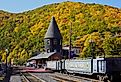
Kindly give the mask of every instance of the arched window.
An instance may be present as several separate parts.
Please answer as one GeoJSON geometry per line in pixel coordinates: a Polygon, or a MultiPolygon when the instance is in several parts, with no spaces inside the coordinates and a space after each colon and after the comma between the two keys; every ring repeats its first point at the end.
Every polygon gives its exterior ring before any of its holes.
{"type": "Polygon", "coordinates": [[[50,40],[48,38],[47,43],[49,46],[50,44],[50,40]]]}

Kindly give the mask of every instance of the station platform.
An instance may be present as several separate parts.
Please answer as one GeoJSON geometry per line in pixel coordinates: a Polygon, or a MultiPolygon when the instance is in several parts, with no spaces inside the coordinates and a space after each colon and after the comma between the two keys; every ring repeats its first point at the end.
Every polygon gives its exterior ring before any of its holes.
{"type": "Polygon", "coordinates": [[[23,72],[32,72],[41,73],[52,72],[51,70],[39,69],[30,69],[32,70],[28,69],[30,70],[23,70],[23,72]]]}
{"type": "Polygon", "coordinates": [[[10,82],[22,82],[20,76],[18,75],[12,75],[10,79],[10,82]]]}

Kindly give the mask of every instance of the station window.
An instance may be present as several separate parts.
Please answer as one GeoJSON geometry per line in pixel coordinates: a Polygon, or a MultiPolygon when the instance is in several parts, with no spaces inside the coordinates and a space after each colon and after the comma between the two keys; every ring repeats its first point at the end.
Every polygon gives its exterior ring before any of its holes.
{"type": "Polygon", "coordinates": [[[53,42],[55,46],[56,44],[57,46],[57,40],[55,38],[53,42]]]}
{"type": "Polygon", "coordinates": [[[47,49],[48,54],[50,51],[50,49],[47,49]]]}
{"type": "Polygon", "coordinates": [[[80,49],[79,52],[80,54],[80,49]]]}
{"type": "Polygon", "coordinates": [[[60,39],[60,45],[62,45],[62,41],[60,39]]]}
{"type": "Polygon", "coordinates": [[[56,48],[54,51],[55,52],[57,52],[56,48]]]}

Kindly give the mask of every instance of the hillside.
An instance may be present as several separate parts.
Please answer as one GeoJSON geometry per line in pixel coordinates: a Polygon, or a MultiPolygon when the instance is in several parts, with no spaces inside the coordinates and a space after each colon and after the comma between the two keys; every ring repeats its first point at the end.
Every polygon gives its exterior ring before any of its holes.
{"type": "Polygon", "coordinates": [[[78,2],[64,2],[62,3],[57,3],[43,6],[34,10],[29,11],[21,13],[9,13],[4,11],[0,11],[0,44],[1,48],[0,53],[2,56],[2,61],[6,60],[5,59],[5,48],[9,48],[9,50],[10,54],[8,58],[10,60],[11,58],[14,62],[18,62],[21,63],[25,61],[30,57],[31,57],[33,53],[39,51],[43,51],[43,38],[47,29],[52,16],[55,16],[57,22],[63,36],[63,45],[67,45],[69,41],[69,29],[71,25],[70,23],[72,23],[72,39],[73,45],[82,46],[82,52],[81,54],[86,57],[88,55],[84,55],[90,52],[89,41],[90,37],[92,40],[93,36],[97,36],[93,38],[95,39],[97,47],[94,48],[98,49],[103,48],[103,51],[107,53],[107,55],[111,53],[107,50],[112,50],[115,48],[113,42],[111,46],[110,44],[111,40],[112,42],[117,41],[116,44],[116,49],[120,48],[121,42],[121,37],[117,37],[112,39],[110,39],[111,37],[116,35],[116,34],[120,33],[121,29],[121,9],[116,8],[109,6],[97,4],[86,4],[78,2]],[[101,39],[105,40],[102,43],[101,39]],[[102,37],[101,33],[102,34],[104,35],[102,37]],[[87,52],[84,51],[89,51],[87,52]]]}

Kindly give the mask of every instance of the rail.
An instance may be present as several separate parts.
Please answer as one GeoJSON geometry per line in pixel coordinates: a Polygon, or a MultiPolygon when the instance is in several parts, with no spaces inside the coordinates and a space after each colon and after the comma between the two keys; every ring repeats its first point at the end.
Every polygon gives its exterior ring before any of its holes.
{"type": "Polygon", "coordinates": [[[22,82],[47,82],[34,75],[30,73],[20,73],[20,74],[22,78],[22,82]]]}
{"type": "MultiPolygon", "coordinates": [[[[87,82],[102,82],[98,80],[92,79],[91,78],[81,77],[81,76],[75,76],[75,75],[67,75],[67,74],[55,73],[55,74],[50,74],[50,76],[52,76],[52,78],[59,81],[59,80],[65,80],[65,82],[67,81],[67,82],[80,82],[80,81],[85,81],[86,82],[87,81],[87,82]]],[[[60,81],[60,82],[62,82],[62,81],[60,81]]],[[[64,82],[64,81],[63,82],[64,82]]]]}

